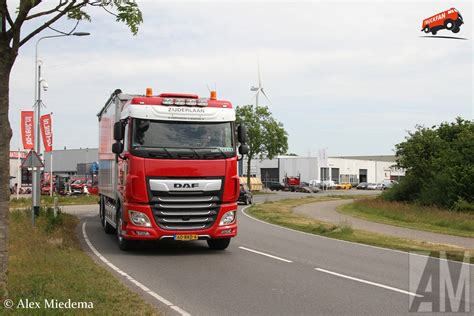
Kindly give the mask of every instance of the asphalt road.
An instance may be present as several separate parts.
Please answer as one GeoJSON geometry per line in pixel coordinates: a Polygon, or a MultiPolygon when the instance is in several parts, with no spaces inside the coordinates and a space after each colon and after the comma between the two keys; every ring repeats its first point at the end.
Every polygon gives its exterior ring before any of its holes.
{"type": "MultiPolygon", "coordinates": [[[[390,315],[409,314],[409,298],[414,297],[415,293],[409,293],[409,275],[408,254],[399,252],[314,236],[281,228],[252,219],[243,214],[241,205],[239,215],[239,233],[226,251],[210,251],[204,241],[190,242],[162,242],[145,245],[142,249],[131,252],[123,252],[118,249],[114,237],[104,233],[96,215],[82,217],[86,235],[96,253],[89,251],[96,259],[98,254],[114,268],[110,269],[131,288],[142,294],[144,298],[166,314],[172,315],[188,313],[194,315],[390,315]]],[[[467,306],[474,312],[474,265],[463,265],[470,268],[471,301],[467,306]]],[[[289,194],[293,197],[306,194],[287,193],[275,195],[260,195],[255,197],[256,201],[275,200],[289,194]]],[[[81,215],[98,211],[90,207],[82,207],[81,215]]]]}

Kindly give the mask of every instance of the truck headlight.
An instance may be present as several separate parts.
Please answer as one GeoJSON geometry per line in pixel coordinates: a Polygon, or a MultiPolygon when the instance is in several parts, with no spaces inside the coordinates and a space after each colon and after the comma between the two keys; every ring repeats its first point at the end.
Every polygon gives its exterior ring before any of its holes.
{"type": "Polygon", "coordinates": [[[141,212],[130,210],[129,211],[129,217],[133,224],[137,226],[148,227],[152,227],[151,222],[147,215],[141,212]]]}
{"type": "Polygon", "coordinates": [[[219,226],[222,226],[232,224],[235,220],[235,216],[236,212],[234,211],[229,211],[225,213],[221,218],[219,226]]]}

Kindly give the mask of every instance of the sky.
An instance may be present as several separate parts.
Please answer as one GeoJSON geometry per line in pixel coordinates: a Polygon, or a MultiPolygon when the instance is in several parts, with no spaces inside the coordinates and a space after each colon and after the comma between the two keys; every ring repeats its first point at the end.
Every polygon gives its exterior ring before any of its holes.
{"type": "MultiPolygon", "coordinates": [[[[249,87],[258,84],[257,59],[260,64],[262,84],[270,100],[260,97],[259,104],[268,106],[276,119],[282,122],[289,135],[289,153],[317,156],[318,149],[327,148],[328,155],[393,155],[395,144],[400,143],[416,125],[430,126],[459,117],[473,119],[473,50],[472,43],[473,7],[471,1],[395,1],[349,1],[259,2],[137,1],[143,12],[144,20],[137,36],[133,36],[127,27],[102,10],[91,9],[92,23],[81,22],[76,31],[90,32],[92,36],[55,38],[42,41],[39,47],[43,75],[50,88],[43,93],[44,113],[53,112],[54,148],[98,148],[98,123],[96,115],[110,95],[117,87],[130,94],[144,94],[146,87],[152,87],[155,94],[166,92],[196,93],[208,97],[208,86],[217,89],[218,98],[229,100],[236,106],[255,103],[255,94],[249,87]],[[437,35],[462,37],[468,40],[422,37],[421,20],[454,6],[462,13],[465,23],[457,35],[443,29],[437,35]]],[[[34,103],[34,47],[38,36],[23,47],[12,72],[10,94],[10,120],[13,130],[12,151],[19,146],[19,111],[31,109],[34,103]]],[[[66,32],[75,25],[72,21],[65,20],[53,26],[66,32]]],[[[43,21],[36,21],[26,25],[24,34],[43,21]]],[[[15,1],[8,0],[10,9],[15,7],[15,1]]],[[[54,35],[54,31],[46,31],[40,35],[54,35]]],[[[54,5],[56,0],[42,6],[54,5]]]]}

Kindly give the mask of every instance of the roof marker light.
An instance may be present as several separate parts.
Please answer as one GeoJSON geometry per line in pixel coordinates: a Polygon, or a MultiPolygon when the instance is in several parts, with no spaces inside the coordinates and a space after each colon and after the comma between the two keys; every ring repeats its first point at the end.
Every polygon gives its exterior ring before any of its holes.
{"type": "Polygon", "coordinates": [[[195,99],[186,99],[185,101],[186,105],[191,106],[196,106],[197,104],[197,100],[195,99]]]}
{"type": "Polygon", "coordinates": [[[152,88],[148,87],[147,89],[146,87],[146,97],[151,97],[153,96],[153,92],[152,88]]]}
{"type": "Polygon", "coordinates": [[[162,100],[162,104],[165,105],[173,105],[174,101],[172,98],[163,98],[162,100]]]}
{"type": "Polygon", "coordinates": [[[216,91],[210,91],[210,98],[211,100],[215,100],[217,99],[217,95],[216,91]]]}
{"type": "Polygon", "coordinates": [[[198,99],[197,101],[197,105],[203,107],[209,106],[208,105],[208,100],[206,99],[198,99]]]}
{"type": "Polygon", "coordinates": [[[185,105],[185,99],[174,99],[174,104],[180,106],[185,105]]]}

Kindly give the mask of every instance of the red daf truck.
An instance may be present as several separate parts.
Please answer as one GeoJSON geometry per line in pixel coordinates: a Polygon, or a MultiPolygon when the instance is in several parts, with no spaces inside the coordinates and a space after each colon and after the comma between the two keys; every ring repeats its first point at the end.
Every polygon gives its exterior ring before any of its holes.
{"type": "Polygon", "coordinates": [[[422,31],[426,33],[430,32],[435,36],[439,30],[444,29],[450,30],[454,33],[458,33],[460,30],[460,26],[464,23],[461,15],[459,11],[454,8],[450,8],[450,9],[439,13],[435,15],[423,20],[422,25],[422,31]]]}
{"type": "Polygon", "coordinates": [[[135,242],[141,240],[161,240],[170,239],[183,241],[196,240],[206,240],[211,249],[224,250],[237,233],[237,201],[240,191],[237,169],[238,154],[243,155],[248,152],[245,126],[236,126],[234,109],[229,101],[216,99],[214,90],[209,98],[201,98],[197,95],[168,93],[156,95],[148,88],[145,95],[132,95],[116,90],[99,113],[99,177],[100,219],[106,233],[116,235],[120,249],[127,250],[133,247],[135,242]]]}

